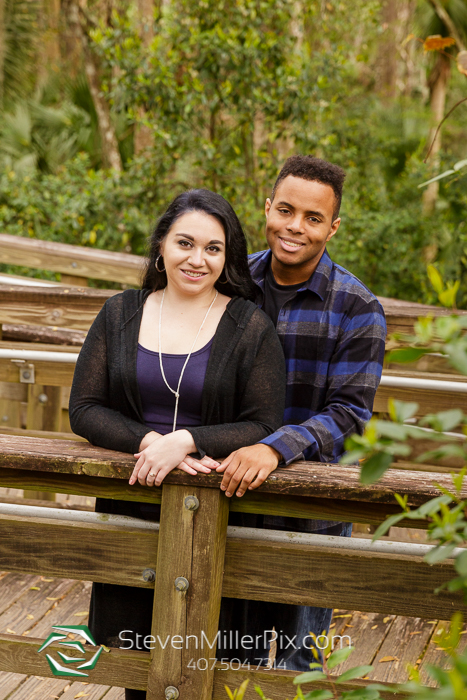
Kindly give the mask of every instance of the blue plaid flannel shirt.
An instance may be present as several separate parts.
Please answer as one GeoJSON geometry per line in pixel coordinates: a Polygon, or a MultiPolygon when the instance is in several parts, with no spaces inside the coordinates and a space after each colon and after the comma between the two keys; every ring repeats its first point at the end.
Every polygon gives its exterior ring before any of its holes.
{"type": "MultiPolygon", "coordinates": [[[[284,426],[262,441],[278,450],[287,464],[299,459],[336,463],[344,452],[344,442],[346,437],[356,432],[361,434],[372,413],[374,397],[381,378],[386,334],[386,325],[383,308],[377,299],[360,280],[343,268],[333,262],[326,250],[311,277],[282,308],[277,323],[277,331],[285,353],[287,377],[286,407],[284,417],[284,426]]],[[[268,250],[249,255],[250,270],[258,292],[256,302],[261,308],[264,298],[264,281],[272,253],[268,250]]],[[[311,531],[331,526],[336,523],[309,520],[305,529],[311,531]]],[[[279,518],[273,515],[275,525],[280,526],[279,518]]]]}

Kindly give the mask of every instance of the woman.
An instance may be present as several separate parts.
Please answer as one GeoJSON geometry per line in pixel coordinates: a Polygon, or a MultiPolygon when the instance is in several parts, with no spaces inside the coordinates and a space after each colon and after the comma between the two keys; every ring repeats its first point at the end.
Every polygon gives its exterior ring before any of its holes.
{"type": "MultiPolygon", "coordinates": [[[[137,461],[130,482],[158,486],[169,471],[179,466],[192,475],[218,465],[210,457],[223,457],[242,446],[256,443],[281,426],[285,392],[285,366],[281,347],[270,319],[253,304],[254,287],[248,270],[246,240],[233,208],[219,195],[203,189],[179,194],[159,221],[150,240],[150,252],[142,290],[128,290],[109,299],[97,317],[88,334],[77,363],[70,400],[70,419],[72,430],[96,445],[135,454],[137,461]],[[202,458],[201,465],[190,457],[191,452],[202,458]]],[[[140,588],[136,597],[132,588],[105,584],[93,584],[89,625],[97,642],[122,647],[121,630],[131,630],[145,637],[150,634],[153,591],[140,588]]],[[[156,505],[97,499],[96,510],[158,520],[160,508],[156,505]]],[[[145,692],[126,690],[126,699],[146,698],[145,692]]]]}

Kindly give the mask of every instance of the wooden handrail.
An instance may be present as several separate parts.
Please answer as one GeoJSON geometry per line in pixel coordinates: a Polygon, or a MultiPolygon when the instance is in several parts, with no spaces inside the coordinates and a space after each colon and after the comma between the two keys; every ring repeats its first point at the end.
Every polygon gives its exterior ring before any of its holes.
{"type": "Polygon", "coordinates": [[[0,263],[25,266],[32,268],[55,271],[76,277],[91,278],[123,283],[138,286],[141,280],[141,276],[145,261],[141,256],[67,244],[28,238],[7,234],[0,234],[0,263]]]}
{"type": "MultiPolygon", "coordinates": [[[[0,485],[31,478],[46,488],[61,483],[73,492],[127,500],[162,502],[160,530],[142,531],[107,523],[104,515],[99,522],[77,522],[43,516],[0,515],[0,567],[12,571],[78,578],[155,589],[153,629],[165,640],[166,635],[199,635],[204,629],[209,639],[215,636],[221,595],[237,598],[342,607],[404,615],[447,618],[456,609],[466,610],[459,593],[433,593],[434,588],[455,576],[452,560],[429,566],[418,556],[331,548],[324,545],[254,539],[226,538],[228,508],[250,512],[273,512],[303,517],[304,503],[326,502],[328,520],[338,519],[347,506],[366,515],[385,517],[395,507],[394,491],[408,495],[408,503],[415,506],[438,494],[431,475],[389,470],[378,484],[367,486],[359,484],[357,467],[302,462],[275,471],[259,489],[241,498],[227,499],[219,489],[220,475],[192,477],[181,471],[168,474],[161,489],[127,485],[134,457],[77,442],[0,436],[0,485]],[[188,594],[180,595],[173,585],[177,575],[189,576],[188,594]],[[200,503],[198,511],[187,511],[184,505],[186,495],[196,495],[200,503]],[[142,578],[144,568],[156,571],[156,582],[142,578]]],[[[162,648],[156,646],[152,653],[113,650],[89,676],[90,681],[148,690],[148,700],[161,699],[168,684],[180,688],[186,700],[212,700],[218,671],[186,668],[189,657],[204,658],[207,650],[162,648]]],[[[48,676],[52,675],[44,657],[36,653],[41,641],[0,634],[0,670],[48,676]]],[[[279,700],[292,691],[291,682],[296,673],[285,672],[269,675],[268,697],[279,700]]],[[[252,670],[242,669],[235,676],[237,686],[245,678],[260,678],[252,670]]],[[[447,488],[451,479],[440,473],[435,480],[447,488]]]]}

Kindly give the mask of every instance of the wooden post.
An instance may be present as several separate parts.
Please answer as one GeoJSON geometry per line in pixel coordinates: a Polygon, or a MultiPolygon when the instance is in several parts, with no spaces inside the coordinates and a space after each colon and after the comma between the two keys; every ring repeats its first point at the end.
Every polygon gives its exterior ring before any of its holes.
{"type": "MultiPolygon", "coordinates": [[[[29,430],[43,430],[44,412],[45,412],[44,405],[39,399],[45,392],[45,386],[38,384],[28,384],[28,391],[27,413],[26,428],[29,430]]],[[[23,494],[24,498],[31,499],[46,500],[55,501],[55,493],[39,491],[24,490],[23,494]]]]}
{"type": "Polygon", "coordinates": [[[152,655],[148,680],[147,700],[164,700],[166,688],[172,686],[178,689],[181,700],[211,700],[216,646],[208,647],[216,639],[220,607],[229,504],[228,500],[220,490],[186,486],[164,485],[163,489],[152,627],[152,634],[157,641],[152,655]],[[184,503],[187,496],[195,496],[200,502],[198,510],[189,510],[184,503]],[[176,590],[175,581],[179,576],[187,579],[189,585],[186,591],[176,590]]]}

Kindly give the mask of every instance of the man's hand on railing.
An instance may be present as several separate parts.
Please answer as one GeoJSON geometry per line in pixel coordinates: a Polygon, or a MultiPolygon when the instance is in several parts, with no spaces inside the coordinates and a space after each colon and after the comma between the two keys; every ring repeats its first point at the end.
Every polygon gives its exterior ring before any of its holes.
{"type": "Polygon", "coordinates": [[[282,457],[278,451],[267,445],[259,443],[251,446],[240,448],[229,455],[216,470],[220,473],[224,472],[224,476],[220,487],[229,498],[237,491],[236,495],[240,497],[248,490],[252,490],[258,487],[266,480],[270,473],[276,469],[282,457]]]}

